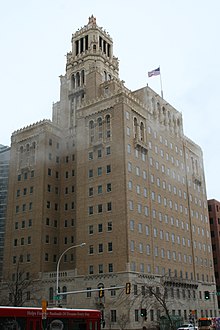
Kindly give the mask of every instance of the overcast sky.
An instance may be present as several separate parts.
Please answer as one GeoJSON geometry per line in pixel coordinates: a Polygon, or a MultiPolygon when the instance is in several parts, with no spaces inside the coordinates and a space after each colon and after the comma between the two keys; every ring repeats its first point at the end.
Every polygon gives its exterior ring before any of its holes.
{"type": "Polygon", "coordinates": [[[51,119],[52,111],[52,103],[59,100],[60,75],[65,73],[66,53],[71,50],[71,35],[78,29],[88,23],[88,17],[93,14],[96,18],[98,26],[102,27],[112,36],[114,43],[114,55],[120,59],[120,79],[124,80],[127,88],[133,90],[143,87],[147,84],[160,95],[160,77],[147,78],[147,72],[157,68],[160,64],[164,99],[183,114],[184,134],[202,147],[203,151],[208,199],[216,199],[220,201],[220,153],[219,149],[220,135],[219,130],[220,108],[219,96],[220,58],[220,0],[113,0],[109,1],[101,0],[2,0],[0,6],[0,83],[1,99],[0,144],[9,145],[12,132],[43,119],[51,119]]]}

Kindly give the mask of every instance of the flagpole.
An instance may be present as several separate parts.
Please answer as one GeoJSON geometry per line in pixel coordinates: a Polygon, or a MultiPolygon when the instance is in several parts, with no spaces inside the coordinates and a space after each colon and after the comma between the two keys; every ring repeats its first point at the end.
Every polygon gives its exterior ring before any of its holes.
{"type": "MultiPolygon", "coordinates": [[[[160,71],[160,78],[161,92],[161,96],[163,100],[163,93],[162,82],[161,73],[161,69],[160,71]]],[[[159,67],[160,69],[160,66],[159,67]]]]}

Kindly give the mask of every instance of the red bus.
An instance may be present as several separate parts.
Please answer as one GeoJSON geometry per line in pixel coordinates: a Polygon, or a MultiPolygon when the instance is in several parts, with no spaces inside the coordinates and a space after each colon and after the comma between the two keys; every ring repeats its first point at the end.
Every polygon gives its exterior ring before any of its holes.
{"type": "Polygon", "coordinates": [[[0,329],[3,330],[59,330],[100,330],[101,324],[101,311],[98,310],[82,309],[50,308],[47,308],[47,312],[42,314],[42,309],[33,307],[8,307],[0,306],[0,329]]]}

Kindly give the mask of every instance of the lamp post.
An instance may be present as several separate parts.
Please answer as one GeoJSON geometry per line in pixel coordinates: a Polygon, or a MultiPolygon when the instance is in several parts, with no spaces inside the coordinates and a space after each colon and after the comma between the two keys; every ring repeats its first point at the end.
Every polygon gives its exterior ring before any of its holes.
{"type": "Polygon", "coordinates": [[[56,295],[58,298],[59,292],[59,270],[60,262],[64,254],[70,250],[71,249],[79,247],[82,247],[86,245],[86,243],[82,243],[77,245],[71,246],[64,251],[60,256],[57,263],[56,274],[56,295]]]}

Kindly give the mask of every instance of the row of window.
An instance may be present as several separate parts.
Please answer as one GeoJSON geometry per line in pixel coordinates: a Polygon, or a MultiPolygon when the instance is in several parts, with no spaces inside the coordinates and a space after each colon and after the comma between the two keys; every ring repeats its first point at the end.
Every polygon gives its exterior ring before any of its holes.
{"type": "Polygon", "coordinates": [[[109,114],[108,114],[104,117],[106,118],[98,117],[95,123],[94,119],[89,122],[89,139],[90,143],[94,143],[96,141],[102,141],[104,136],[108,141],[110,139],[111,135],[111,118],[109,114]]]}
{"type": "MultiPolygon", "coordinates": [[[[95,192],[97,193],[98,194],[102,194],[103,192],[103,185],[98,185],[96,189],[96,191],[95,190],[95,188],[93,187],[89,187],[89,191],[88,193],[89,197],[90,197],[94,196],[95,192]]],[[[111,183],[107,183],[105,189],[105,191],[109,193],[110,192],[112,191],[112,185],[111,183]]]]}
{"type": "MultiPolygon", "coordinates": [[[[96,207],[96,208],[98,214],[102,213],[106,211],[107,212],[111,212],[112,210],[112,202],[108,202],[106,205],[102,204],[98,204],[96,207]]],[[[88,213],[89,215],[93,215],[95,212],[95,206],[91,205],[93,206],[89,206],[88,209],[88,213]]]]}
{"type": "MultiPolygon", "coordinates": [[[[149,207],[146,205],[141,204],[143,203],[137,203],[136,207],[133,200],[129,200],[128,202],[128,206],[130,211],[137,211],[138,214],[142,214],[143,212],[146,217],[150,216],[149,215],[149,207]]],[[[164,219],[165,223],[168,223],[168,216],[166,213],[163,217],[162,212],[157,212],[156,209],[152,209],[152,218],[154,219],[158,218],[160,222],[164,219]]],[[[173,209],[173,204],[172,200],[167,201],[167,200],[164,196],[163,202],[165,207],[168,203],[170,209],[173,209]]],[[[208,218],[205,214],[205,217],[202,213],[200,216],[201,222],[203,222],[208,223],[208,218]]],[[[178,208],[178,204],[174,202],[174,208],[177,212],[178,208]]],[[[184,211],[185,215],[188,215],[188,208],[186,207],[185,206],[184,211]]],[[[171,225],[174,225],[174,218],[172,217],[171,216],[170,221],[171,225]]],[[[178,227],[180,223],[178,219],[176,219],[176,226],[178,227]]],[[[180,213],[183,213],[182,206],[181,204],[179,208],[181,210],[180,213]]],[[[193,224],[192,227],[193,232],[195,232],[195,227],[193,224]]],[[[199,215],[197,211],[195,213],[196,218],[197,218],[197,213],[199,219],[199,215]]],[[[188,229],[188,224],[186,223],[187,231],[188,229]]],[[[200,234],[200,229],[198,229],[198,233],[200,234]]],[[[201,234],[203,230],[205,229],[201,229],[201,234]]],[[[182,227],[183,225],[183,220],[182,222],[182,227]]]]}
{"type": "MultiPolygon", "coordinates": [[[[176,243],[180,244],[181,240],[179,235],[175,235],[174,233],[166,232],[164,232],[161,228],[160,231],[157,227],[153,227],[153,237],[160,237],[161,240],[165,239],[166,241],[170,241],[170,239],[173,243],[177,242],[176,243]]],[[[145,229],[145,232],[146,236],[150,236],[150,229],[148,225],[143,226],[143,224],[138,222],[137,227],[138,233],[143,233],[145,229]],[[144,229],[143,231],[143,227],[145,227],[144,229]]],[[[197,227],[198,235],[203,237],[205,236],[205,232],[203,228],[197,227]]],[[[134,220],[130,220],[130,230],[135,231],[135,222],[134,220]]],[[[183,236],[182,241],[182,243],[185,247],[187,241],[187,244],[190,248],[190,239],[186,240],[183,236]]],[[[202,244],[198,242],[198,246],[201,251],[202,248],[202,244]]],[[[209,238],[210,237],[209,232],[207,229],[206,234],[207,238],[209,238]]],[[[185,230],[189,230],[188,224],[186,222],[185,230]]],[[[194,239],[194,246],[195,248],[197,247],[197,243],[194,239]]],[[[206,250],[205,245],[203,242],[203,247],[204,251],[206,250]]],[[[182,220],[182,229],[184,229],[184,223],[182,220]]],[[[175,220],[179,221],[178,219],[175,220]]]]}
{"type": "MultiPolygon", "coordinates": [[[[96,249],[97,251],[97,253],[103,253],[104,251],[104,245],[103,243],[99,243],[96,249]]],[[[107,252],[112,252],[113,250],[113,244],[112,242],[108,242],[107,245],[107,249],[106,247],[107,252]]],[[[89,253],[90,255],[95,253],[95,249],[94,245],[89,245],[89,253]]]]}
{"type": "MultiPolygon", "coordinates": [[[[23,229],[27,227],[32,227],[33,222],[32,219],[27,219],[29,220],[22,220],[20,224],[20,228],[23,229]]],[[[56,220],[51,220],[50,218],[46,218],[45,223],[48,226],[52,226],[56,228],[57,228],[58,224],[58,221],[56,220]]],[[[70,219],[70,220],[65,219],[64,222],[64,227],[73,226],[74,226],[74,219],[70,219]]],[[[17,229],[19,229],[19,222],[17,221],[16,220],[14,228],[17,229]]]]}
{"type": "Polygon", "coordinates": [[[16,205],[15,210],[16,213],[21,212],[19,211],[26,212],[27,210],[32,211],[33,207],[33,203],[31,201],[28,205],[24,204],[22,204],[21,209],[19,205],[16,205]]]}
{"type": "MultiPolygon", "coordinates": [[[[23,178],[25,180],[29,179],[28,178],[28,172],[24,172],[23,174],[18,174],[17,179],[19,181],[23,180],[21,179],[23,178]]],[[[30,173],[30,178],[33,178],[35,173],[33,169],[30,173]]]]}
{"type": "MultiPolygon", "coordinates": [[[[24,212],[28,211],[26,210],[32,211],[33,207],[33,203],[31,201],[28,205],[24,204],[20,207],[19,205],[16,205],[15,212],[18,213],[21,211],[24,212]]],[[[54,203],[54,205],[49,201],[46,202],[46,206],[49,210],[50,209],[53,207],[55,211],[58,211],[59,208],[58,203],[54,203]]],[[[64,206],[64,210],[67,211],[71,209],[71,210],[75,209],[75,202],[73,201],[69,203],[71,204],[65,203],[64,206]]],[[[110,206],[108,202],[107,205],[107,210],[110,211],[110,206]]],[[[98,213],[102,212],[103,211],[98,211],[98,213]]],[[[100,207],[97,208],[100,209],[100,207]]]]}
{"type": "MultiPolygon", "coordinates": [[[[23,196],[27,195],[28,191],[28,188],[23,188],[23,194],[22,192],[23,196]]],[[[33,194],[34,190],[34,188],[32,185],[29,189],[29,194],[33,194]]],[[[20,197],[21,193],[21,191],[22,190],[18,189],[16,195],[16,197],[20,197]]]]}
{"type": "MultiPolygon", "coordinates": [[[[24,237],[20,238],[20,245],[25,245],[26,244],[30,245],[32,243],[32,239],[31,236],[28,236],[26,241],[25,243],[25,238],[24,237]]],[[[14,246],[18,246],[19,242],[19,241],[16,237],[14,240],[14,246]]]]}
{"type": "MultiPolygon", "coordinates": [[[[31,236],[27,236],[29,237],[23,237],[18,240],[16,237],[14,240],[14,246],[18,246],[19,243],[21,246],[26,244],[30,245],[32,243],[32,239],[31,236]]],[[[45,238],[45,243],[47,244],[51,244],[51,243],[56,245],[57,243],[58,245],[58,238],[56,237],[51,238],[51,236],[50,235],[46,235],[45,238]]],[[[74,236],[70,236],[72,237],[63,237],[63,242],[65,245],[68,244],[73,244],[74,242],[74,236]]]]}
{"type": "MultiPolygon", "coordinates": [[[[96,155],[98,159],[103,157],[103,149],[99,148],[98,150],[97,148],[96,155]]],[[[105,149],[105,155],[108,156],[111,154],[111,147],[109,146],[108,145],[105,149]]],[[[95,159],[94,158],[94,153],[93,151],[89,151],[88,155],[88,159],[91,160],[95,159]]]]}
{"type": "MultiPolygon", "coordinates": [[[[145,266],[144,263],[137,264],[135,261],[131,261],[130,266],[131,271],[137,271],[143,273],[154,274],[165,275],[168,273],[165,267],[161,267],[157,266],[153,269],[151,265],[152,264],[147,264],[145,270],[145,266]]],[[[212,267],[212,259],[209,260],[209,263],[207,259],[206,259],[195,257],[196,264],[199,266],[199,260],[200,262],[200,266],[204,265],[205,262],[205,267],[207,267],[208,268],[207,270],[209,271],[209,267],[213,268],[212,267]]],[[[198,281],[201,275],[204,282],[205,275],[203,273],[202,275],[198,273],[197,275],[197,279],[198,281]]],[[[207,273],[206,278],[207,283],[209,280],[209,276],[207,273]]],[[[183,278],[183,275],[181,270],[180,273],[180,277],[183,278]]],[[[188,274],[186,271],[185,278],[188,279],[188,274]]],[[[189,279],[193,280],[193,275],[191,272],[191,278],[189,279]]],[[[186,256],[184,258],[187,262],[187,256],[186,256]]],[[[214,279],[213,275],[211,281],[215,280],[214,279]]],[[[168,269],[168,271],[170,271],[171,272],[172,271],[168,269]]]]}
{"type": "MultiPolygon", "coordinates": [[[[101,167],[99,166],[96,171],[97,171],[96,174],[97,172],[97,176],[101,176],[103,173],[103,167],[101,167]]],[[[94,169],[89,169],[88,172],[88,176],[89,178],[93,178],[94,176],[94,169]]],[[[105,172],[107,174],[111,173],[111,165],[107,164],[109,165],[106,165],[105,172]]]]}
{"type": "MultiPolygon", "coordinates": [[[[112,221],[108,221],[106,225],[106,229],[108,232],[112,231],[113,228],[112,221]]],[[[95,229],[96,230],[94,225],[89,225],[88,230],[89,235],[91,235],[95,233],[95,229]]],[[[97,231],[98,233],[102,233],[103,231],[103,224],[101,223],[100,222],[97,226],[97,231]]]]}

